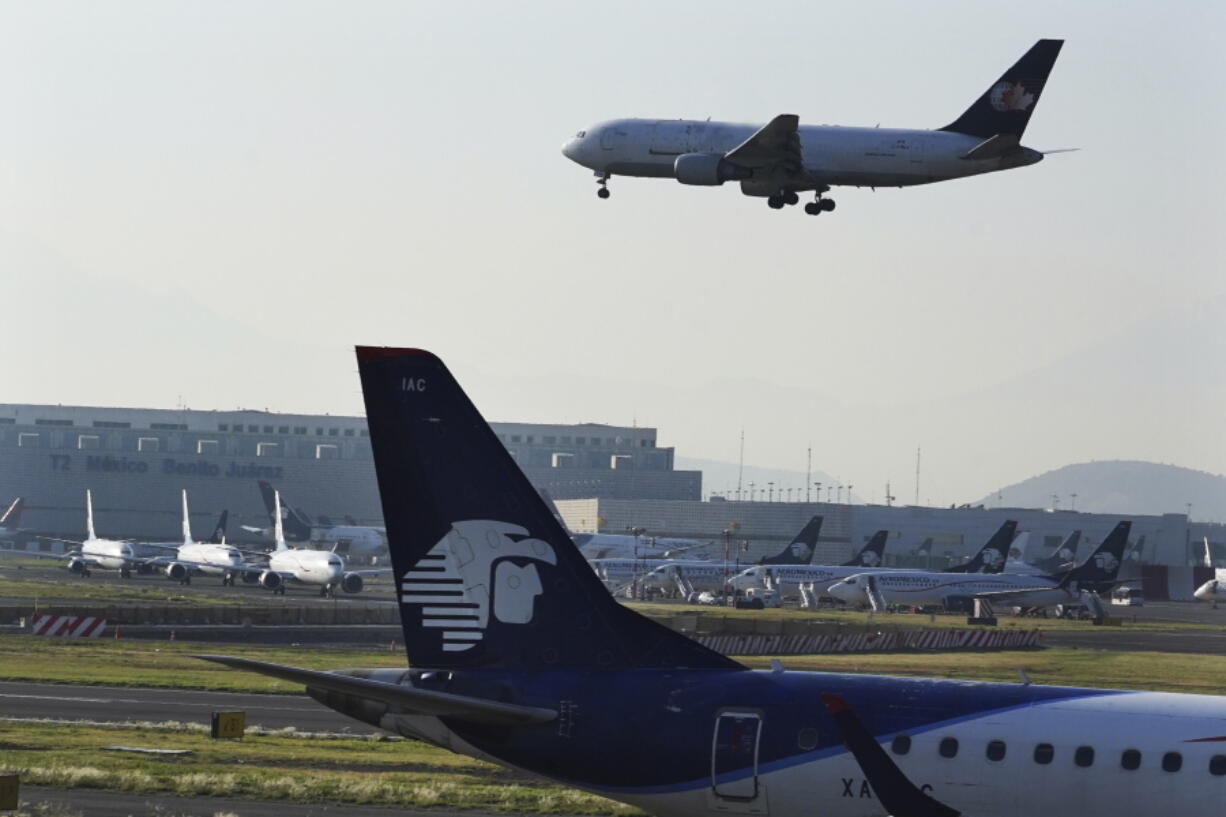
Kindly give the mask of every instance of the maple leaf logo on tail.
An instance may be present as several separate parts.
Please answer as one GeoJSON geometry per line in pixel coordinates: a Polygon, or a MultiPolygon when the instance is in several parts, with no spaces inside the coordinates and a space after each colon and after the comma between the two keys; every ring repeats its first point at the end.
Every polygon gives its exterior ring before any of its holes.
{"type": "Polygon", "coordinates": [[[1019,82],[1013,82],[1005,80],[999,83],[993,87],[990,93],[990,103],[995,110],[1003,112],[1013,111],[1020,112],[1027,110],[1033,103],[1035,98],[1033,94],[1028,93],[1023,85],[1019,82]]]}

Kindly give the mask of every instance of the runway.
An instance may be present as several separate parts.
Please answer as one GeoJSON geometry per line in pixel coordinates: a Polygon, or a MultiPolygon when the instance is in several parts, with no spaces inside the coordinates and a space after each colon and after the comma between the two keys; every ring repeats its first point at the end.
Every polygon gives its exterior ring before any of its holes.
{"type": "Polygon", "coordinates": [[[248,725],[273,729],[293,727],[300,731],[345,732],[361,735],[376,733],[380,730],[344,716],[319,704],[303,694],[282,695],[15,682],[0,682],[0,718],[77,720],[111,722],[138,721],[180,721],[210,724],[212,711],[246,711],[248,725]]]}
{"type": "Polygon", "coordinates": [[[258,801],[205,797],[180,797],[168,794],[138,794],[90,789],[74,790],[22,785],[20,799],[26,804],[45,804],[53,814],[80,814],[89,817],[212,817],[223,814],[238,817],[393,817],[487,817],[483,813],[471,811],[455,812],[443,810],[408,810],[401,807],[387,807],[296,803],[280,801],[258,801]]]}

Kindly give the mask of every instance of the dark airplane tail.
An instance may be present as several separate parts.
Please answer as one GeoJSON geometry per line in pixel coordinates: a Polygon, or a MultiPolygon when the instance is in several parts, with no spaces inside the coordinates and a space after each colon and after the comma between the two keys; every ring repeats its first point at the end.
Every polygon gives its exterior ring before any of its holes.
{"type": "Polygon", "coordinates": [[[595,669],[670,667],[741,669],[739,664],[626,608],[614,600],[442,362],[426,351],[358,346],[357,356],[391,559],[398,586],[406,647],[411,665],[441,669],[490,668],[527,669],[572,668],[595,669]]]}
{"type": "Polygon", "coordinates": [[[841,566],[879,567],[882,563],[883,552],[888,536],[888,530],[879,530],[872,536],[868,542],[854,558],[846,562],[841,566]]]}
{"type": "Polygon", "coordinates": [[[931,554],[933,543],[933,537],[926,537],[916,550],[914,551],[914,555],[919,555],[926,556],[931,554]]]}
{"type": "Polygon", "coordinates": [[[1047,573],[1052,573],[1076,564],[1076,555],[1082,535],[1082,530],[1075,530],[1070,534],[1051,556],[1035,562],[1034,566],[1047,573]]]}
{"type": "Polygon", "coordinates": [[[784,565],[810,564],[813,557],[823,521],[823,516],[814,516],[805,525],[788,546],[775,556],[765,557],[760,560],[759,564],[784,565]]]}
{"type": "Polygon", "coordinates": [[[0,518],[0,527],[10,530],[15,529],[19,526],[21,517],[24,507],[24,497],[18,496],[12,502],[0,518]]]}
{"type": "MultiPolygon", "coordinates": [[[[281,506],[281,513],[284,533],[287,541],[306,541],[310,539],[312,525],[310,519],[300,510],[291,508],[283,502],[281,506]]],[[[275,525],[276,519],[276,511],[275,490],[269,482],[260,479],[258,483],[265,506],[269,515],[270,523],[275,525]]]]}
{"type": "Polygon", "coordinates": [[[228,522],[228,509],[223,509],[220,514],[216,524],[211,533],[205,540],[206,543],[212,543],[219,544],[225,542],[226,533],[228,522]]]}
{"type": "Polygon", "coordinates": [[[963,565],[948,568],[943,572],[958,573],[1000,573],[1006,561],[1010,546],[1014,538],[1017,523],[1013,520],[1007,520],[993,535],[975,555],[972,559],[963,565]]]}
{"type": "Polygon", "coordinates": [[[941,129],[987,139],[998,134],[1009,135],[1020,139],[1037,104],[1064,40],[1041,39],[955,121],[941,129]]]}
{"type": "Polygon", "coordinates": [[[1062,583],[1070,583],[1075,582],[1078,588],[1100,593],[1106,592],[1115,584],[1127,544],[1131,526],[1131,521],[1120,521],[1085,562],[1065,574],[1062,583]]]}

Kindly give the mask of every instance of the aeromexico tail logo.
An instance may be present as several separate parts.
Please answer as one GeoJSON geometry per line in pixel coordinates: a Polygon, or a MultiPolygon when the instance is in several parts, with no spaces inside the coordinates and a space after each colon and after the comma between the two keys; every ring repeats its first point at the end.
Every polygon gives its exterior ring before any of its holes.
{"type": "Polygon", "coordinates": [[[799,561],[807,561],[811,558],[814,548],[806,542],[801,540],[796,540],[790,544],[789,551],[792,557],[799,561]]]}
{"type": "Polygon", "coordinates": [[[876,567],[880,565],[881,559],[879,554],[873,550],[866,550],[861,553],[860,558],[860,562],[862,566],[871,567],[876,567]]]}
{"type": "Polygon", "coordinates": [[[1020,81],[1015,82],[1006,80],[999,83],[992,88],[989,95],[990,103],[995,110],[1003,112],[1024,112],[1035,102],[1035,96],[1027,91],[1020,81]]]}
{"type": "Polygon", "coordinates": [[[556,552],[547,542],[530,536],[525,528],[510,523],[490,520],[471,520],[453,523],[451,530],[402,577],[400,584],[401,604],[421,606],[422,627],[441,630],[442,650],[449,652],[466,651],[482,640],[491,619],[508,624],[528,624],[533,620],[536,596],[543,594],[543,585],[535,562],[557,565],[556,552]]]}

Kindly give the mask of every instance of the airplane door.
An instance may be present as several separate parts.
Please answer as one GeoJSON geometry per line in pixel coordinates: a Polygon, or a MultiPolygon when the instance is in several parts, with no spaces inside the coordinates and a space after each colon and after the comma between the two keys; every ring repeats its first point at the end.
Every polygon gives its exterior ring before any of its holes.
{"type": "Polygon", "coordinates": [[[758,752],[762,721],[760,713],[743,710],[726,710],[717,715],[714,731],[712,753],[712,788],[717,796],[728,800],[749,801],[755,799],[759,794],[758,773],[758,752]]]}

